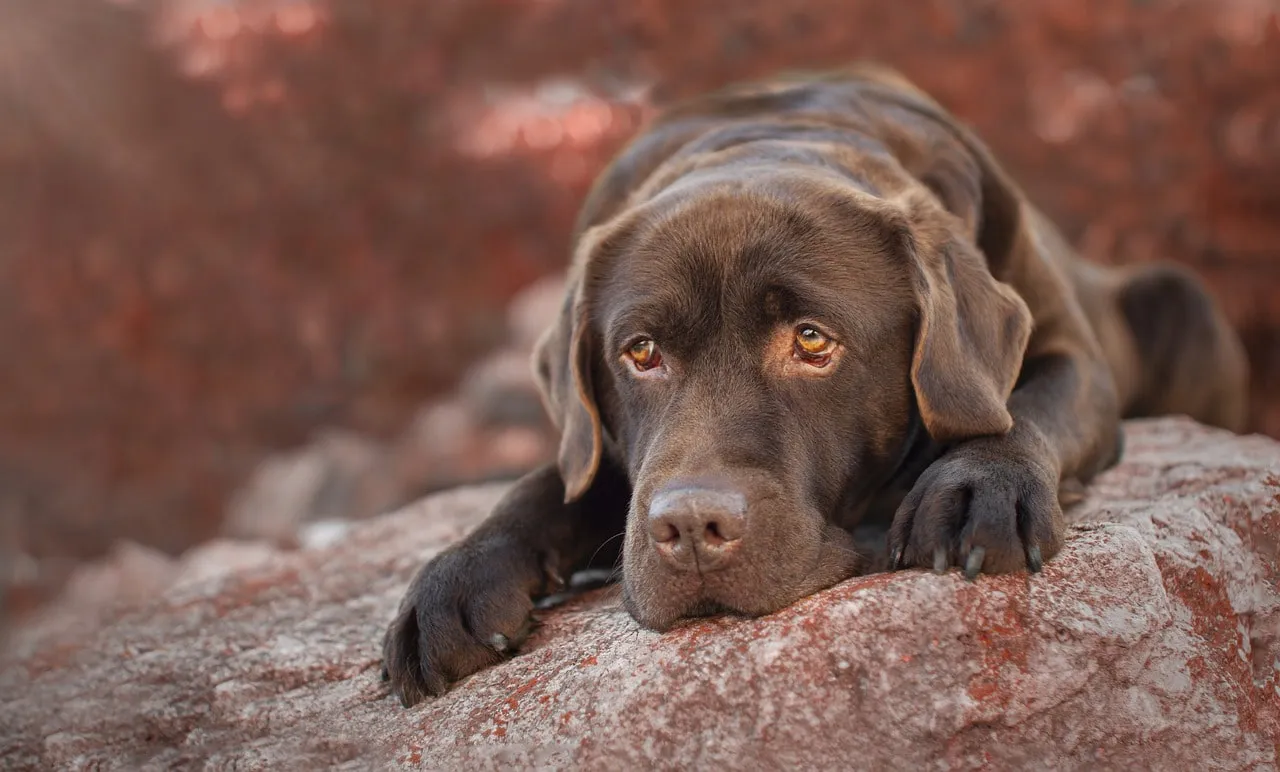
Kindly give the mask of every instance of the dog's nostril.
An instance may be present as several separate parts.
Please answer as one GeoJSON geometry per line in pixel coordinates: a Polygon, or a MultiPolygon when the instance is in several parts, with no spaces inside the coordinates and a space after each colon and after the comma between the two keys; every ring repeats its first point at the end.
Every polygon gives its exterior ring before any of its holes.
{"type": "Polygon", "coordinates": [[[651,534],[655,541],[660,544],[665,544],[678,541],[680,537],[680,532],[678,527],[670,521],[660,518],[656,518],[651,521],[651,534]]]}
{"type": "Polygon", "coordinates": [[[704,541],[709,546],[715,547],[733,539],[724,536],[719,525],[718,521],[712,520],[707,523],[705,527],[704,541]]]}
{"type": "Polygon", "coordinates": [[[696,486],[678,486],[663,490],[652,499],[649,508],[649,530],[659,553],[668,561],[683,565],[694,561],[695,552],[718,563],[730,556],[729,545],[742,538],[746,528],[746,498],[737,491],[696,486]]]}

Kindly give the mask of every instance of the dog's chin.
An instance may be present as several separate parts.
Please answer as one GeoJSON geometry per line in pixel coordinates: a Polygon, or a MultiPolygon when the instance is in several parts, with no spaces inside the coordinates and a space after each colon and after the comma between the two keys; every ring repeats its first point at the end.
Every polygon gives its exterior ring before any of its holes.
{"type": "MultiPolygon", "coordinates": [[[[643,603],[637,602],[633,593],[624,585],[623,602],[626,609],[641,626],[657,632],[665,632],[705,618],[721,616],[732,616],[744,618],[758,617],[778,609],[744,609],[710,597],[698,596],[681,600],[675,604],[669,601],[643,603]]],[[[795,600],[777,605],[779,610],[795,600]]]]}
{"type": "Polygon", "coordinates": [[[841,529],[831,527],[823,541],[816,563],[806,572],[797,571],[803,577],[789,587],[748,587],[728,580],[732,572],[710,574],[694,587],[668,576],[623,577],[622,595],[624,607],[641,626],[661,633],[698,619],[722,615],[753,618],[777,612],[802,599],[861,573],[867,563],[855,549],[852,537],[841,529]]]}
{"type": "Polygon", "coordinates": [[[731,616],[729,617],[751,618],[763,615],[762,612],[748,613],[718,601],[707,599],[703,599],[696,602],[683,614],[678,617],[666,627],[669,630],[707,618],[731,616]]]}

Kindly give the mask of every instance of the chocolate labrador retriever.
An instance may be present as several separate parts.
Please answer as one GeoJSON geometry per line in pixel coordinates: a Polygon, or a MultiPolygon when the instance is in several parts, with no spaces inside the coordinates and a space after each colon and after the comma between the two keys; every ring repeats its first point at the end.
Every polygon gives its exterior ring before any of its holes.
{"type": "Polygon", "coordinates": [[[853,527],[880,519],[888,528],[882,563],[892,568],[958,566],[967,574],[1036,571],[1063,546],[1062,497],[1117,461],[1122,449],[1121,417],[1179,412],[1216,426],[1240,430],[1244,419],[1246,366],[1241,345],[1198,280],[1167,264],[1115,270],[1084,263],[1002,170],[985,146],[927,96],[891,70],[860,66],[844,72],[742,85],[673,107],[628,147],[598,180],[582,210],[568,289],[559,319],[536,348],[535,370],[549,413],[563,434],[558,461],[516,482],[485,524],[426,565],[413,581],[384,643],[385,676],[407,706],[510,654],[527,634],[535,599],[563,588],[563,578],[585,567],[621,565],[622,599],[639,624],[662,631],[686,617],[719,613],[763,615],[872,567],[876,556],[854,546],[853,527]]]}

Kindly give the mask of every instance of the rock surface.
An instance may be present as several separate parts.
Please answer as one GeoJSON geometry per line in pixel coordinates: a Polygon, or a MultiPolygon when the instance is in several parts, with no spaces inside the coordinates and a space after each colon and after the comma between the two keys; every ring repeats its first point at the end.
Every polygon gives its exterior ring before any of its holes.
{"type": "Polygon", "coordinates": [[[1260,437],[1239,438],[1173,419],[1130,424],[1127,460],[1100,480],[1072,515],[1072,538],[1041,576],[986,577],[975,583],[919,571],[856,578],[761,620],[711,619],[662,635],[639,629],[606,588],[549,611],[523,654],[408,712],[401,709],[378,679],[378,639],[417,564],[473,526],[502,490],[497,486],[457,490],[352,528],[339,545],[264,556],[238,572],[177,583],[150,605],[113,611],[101,627],[90,624],[13,642],[0,682],[0,767],[7,769],[282,768],[616,768],[664,766],[820,768],[1065,768],[1276,769],[1280,727],[1280,445],[1260,437]]]}

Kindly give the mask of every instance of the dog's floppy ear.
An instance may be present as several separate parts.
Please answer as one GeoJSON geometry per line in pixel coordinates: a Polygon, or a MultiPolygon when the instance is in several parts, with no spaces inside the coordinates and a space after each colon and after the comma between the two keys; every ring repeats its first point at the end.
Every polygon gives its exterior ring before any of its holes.
{"type": "Polygon", "coordinates": [[[589,489],[600,467],[607,437],[600,410],[594,375],[599,356],[592,326],[592,287],[609,261],[628,245],[645,217],[645,207],[641,206],[594,226],[584,216],[575,230],[575,252],[562,307],[556,321],[537,342],[534,353],[535,378],[547,411],[561,433],[558,461],[568,503],[577,500],[589,489]]]}
{"type": "Polygon", "coordinates": [[[588,490],[596,475],[601,461],[603,444],[602,426],[592,380],[593,345],[584,294],[582,273],[576,265],[569,278],[564,301],[558,318],[536,343],[533,357],[536,382],[549,416],[561,433],[558,463],[565,490],[566,502],[576,501],[588,490]]]}
{"type": "Polygon", "coordinates": [[[997,276],[1003,275],[1016,260],[1026,258],[1034,246],[1026,224],[1027,213],[1020,192],[983,143],[971,132],[945,113],[938,117],[953,138],[953,143],[945,143],[928,156],[917,176],[938,198],[946,209],[961,220],[986,259],[989,270],[997,276]]]}
{"type": "Polygon", "coordinates": [[[913,233],[916,272],[913,277],[920,316],[911,374],[923,420],[933,439],[943,441],[1007,432],[1013,425],[1006,403],[1018,377],[1032,324],[1031,312],[1016,292],[998,279],[1017,271],[1020,262],[1036,258],[1036,246],[1027,224],[1028,210],[1019,191],[982,142],[928,96],[895,72],[874,69],[861,75],[869,84],[864,93],[887,107],[884,138],[903,167],[933,193],[934,202],[921,192],[906,195],[903,202],[913,233]]]}
{"type": "Polygon", "coordinates": [[[1018,376],[1031,327],[1031,315],[1025,303],[1011,287],[994,279],[979,251],[960,240],[946,227],[939,227],[939,218],[948,216],[928,201],[906,202],[912,226],[904,236],[918,308],[918,321],[911,370],[911,378],[924,426],[934,441],[943,442],[1007,432],[1014,424],[1006,404],[1018,376]]]}
{"type": "Polygon", "coordinates": [[[1014,423],[1005,405],[1018,377],[1032,325],[1032,315],[1022,298],[1008,285],[996,279],[1017,270],[1018,262],[1037,258],[1021,194],[985,146],[973,134],[944,112],[936,116],[960,147],[933,153],[919,175],[948,211],[962,222],[973,244],[943,237],[933,259],[925,258],[919,283],[922,300],[921,328],[911,372],[922,414],[931,436],[940,441],[1007,432],[1014,423]]]}

